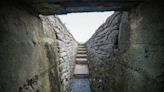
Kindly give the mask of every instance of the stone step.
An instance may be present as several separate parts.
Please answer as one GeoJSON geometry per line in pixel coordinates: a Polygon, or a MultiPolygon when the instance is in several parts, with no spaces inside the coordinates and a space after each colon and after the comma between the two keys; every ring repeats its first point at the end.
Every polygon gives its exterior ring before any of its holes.
{"type": "Polygon", "coordinates": [[[90,82],[89,79],[74,79],[73,82],[72,88],[71,92],[91,92],[90,86],[90,82]]]}
{"type": "Polygon", "coordinates": [[[74,73],[74,77],[77,78],[88,78],[89,76],[89,74],[88,65],[80,64],[76,64],[75,66],[74,73]]]}
{"type": "Polygon", "coordinates": [[[85,46],[85,44],[78,44],[78,46],[85,46]]]}
{"type": "Polygon", "coordinates": [[[86,48],[86,46],[84,45],[78,45],[78,48],[86,48]]]}
{"type": "Polygon", "coordinates": [[[86,54],[88,52],[86,51],[77,51],[77,54],[86,54]]]}
{"type": "Polygon", "coordinates": [[[86,49],[86,47],[78,47],[78,49],[86,49]]]}
{"type": "Polygon", "coordinates": [[[88,62],[87,58],[76,58],[76,63],[79,64],[88,64],[88,62]]]}
{"type": "Polygon", "coordinates": [[[76,50],[79,51],[85,51],[86,52],[88,50],[76,50]]]}
{"type": "Polygon", "coordinates": [[[87,54],[78,54],[77,53],[76,58],[87,58],[87,54]]]}
{"type": "Polygon", "coordinates": [[[78,46],[78,48],[86,48],[86,46],[78,46]]]}
{"type": "Polygon", "coordinates": [[[78,51],[86,51],[88,49],[84,48],[78,48],[78,51]]]}
{"type": "Polygon", "coordinates": [[[89,74],[74,74],[74,78],[78,79],[85,78],[89,78],[89,74]]]}

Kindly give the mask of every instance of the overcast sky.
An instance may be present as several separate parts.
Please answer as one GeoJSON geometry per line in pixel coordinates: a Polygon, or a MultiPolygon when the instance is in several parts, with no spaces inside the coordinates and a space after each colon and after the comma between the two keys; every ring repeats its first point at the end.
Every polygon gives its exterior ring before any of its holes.
{"type": "Polygon", "coordinates": [[[107,18],[108,17],[114,12],[93,12],[91,13],[72,13],[65,15],[58,15],[61,20],[66,26],[68,30],[72,33],[75,39],[79,42],[86,42],[94,33],[102,23],[104,23],[107,18]]]}

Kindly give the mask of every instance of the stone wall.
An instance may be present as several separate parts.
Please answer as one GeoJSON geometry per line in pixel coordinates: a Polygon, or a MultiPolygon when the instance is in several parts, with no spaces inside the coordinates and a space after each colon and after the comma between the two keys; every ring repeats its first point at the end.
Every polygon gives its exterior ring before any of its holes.
{"type": "MultiPolygon", "coordinates": [[[[92,88],[92,91],[95,92],[112,92],[111,88],[113,85],[116,86],[114,79],[115,79],[117,73],[113,72],[117,70],[113,69],[115,67],[113,62],[112,59],[116,56],[118,55],[118,50],[119,52],[118,45],[118,38],[119,30],[121,19],[122,13],[118,12],[115,12],[114,14],[107,19],[105,23],[100,26],[92,37],[87,41],[86,45],[88,53],[89,61],[89,65],[92,88]]],[[[119,76],[122,77],[124,76],[119,76]]],[[[117,68],[119,68],[118,66],[117,68]]],[[[121,72],[120,70],[119,72],[121,72]]]]}
{"type": "Polygon", "coordinates": [[[44,73],[48,69],[50,64],[48,59],[47,57],[47,53],[45,45],[45,42],[43,41],[44,35],[42,25],[42,23],[38,16],[37,16],[25,7],[20,5],[19,7],[16,5],[9,3],[3,3],[2,1],[0,8],[0,38],[0,68],[0,91],[3,92],[37,92],[38,89],[39,91],[40,92],[50,92],[51,90],[50,86],[51,84],[49,77],[50,77],[48,72],[44,73]]]}
{"type": "Polygon", "coordinates": [[[60,78],[62,86],[62,90],[65,92],[70,92],[72,79],[73,73],[74,64],[76,53],[77,47],[77,43],[75,39],[73,38],[72,34],[70,34],[66,27],[64,25],[57,16],[42,16],[43,20],[44,18],[43,22],[45,21],[50,27],[50,28],[54,30],[53,34],[55,35],[52,35],[56,37],[57,47],[58,47],[59,59],[59,63],[58,61],[59,66],[60,78]]]}
{"type": "MultiPolygon", "coordinates": [[[[50,74],[50,78],[51,84],[52,92],[56,91],[58,92],[62,92],[62,89],[60,81],[60,77],[59,64],[60,64],[59,61],[59,56],[58,49],[57,40],[56,33],[51,23],[48,18],[48,17],[40,15],[41,21],[42,19],[43,27],[44,35],[45,35],[43,39],[46,43],[45,44],[47,51],[47,55],[49,59],[50,65],[50,71],[48,72],[50,72],[49,76],[50,74]]],[[[53,17],[53,21],[55,18],[56,17],[53,17]]],[[[54,24],[57,26],[58,26],[58,24],[54,24]]]]}
{"type": "Polygon", "coordinates": [[[76,42],[71,35],[66,29],[59,19],[55,16],[40,16],[34,11],[29,7],[23,4],[18,4],[3,2],[0,5],[0,45],[0,84],[0,91],[3,92],[61,92],[70,90],[70,86],[73,67],[74,55],[76,51],[76,46],[77,46],[76,42]]]}
{"type": "Polygon", "coordinates": [[[163,92],[164,90],[163,85],[164,87],[164,65],[163,67],[164,61],[163,63],[164,56],[163,58],[164,52],[164,17],[163,8],[164,10],[163,4],[156,3],[152,2],[154,3],[147,4],[143,4],[132,10],[129,14],[130,22],[129,20],[130,36],[130,43],[129,48],[122,54],[122,58],[124,62],[125,60],[131,68],[126,69],[127,77],[128,81],[127,84],[128,88],[128,92],[138,92],[138,90],[141,92],[163,92]]]}
{"type": "Polygon", "coordinates": [[[67,29],[57,17],[56,21],[60,24],[57,28],[56,26],[55,28],[57,35],[57,40],[58,46],[60,57],[59,59],[60,63],[59,70],[60,68],[61,76],[61,80],[63,88],[63,91],[66,92],[70,92],[71,87],[72,83],[72,79],[74,70],[75,59],[77,50],[77,47],[78,45],[76,41],[73,37],[71,33],[69,33],[69,31],[67,29]]]}
{"type": "Polygon", "coordinates": [[[137,7],[127,12],[115,12],[112,16],[108,18],[104,24],[100,26],[96,32],[87,43],[87,47],[89,59],[90,74],[92,85],[92,91],[95,92],[164,92],[163,86],[164,86],[163,74],[164,70],[163,65],[164,45],[163,47],[164,41],[164,36],[163,32],[164,26],[164,13],[162,13],[163,8],[163,4],[155,3],[146,4],[142,3],[137,7]]]}

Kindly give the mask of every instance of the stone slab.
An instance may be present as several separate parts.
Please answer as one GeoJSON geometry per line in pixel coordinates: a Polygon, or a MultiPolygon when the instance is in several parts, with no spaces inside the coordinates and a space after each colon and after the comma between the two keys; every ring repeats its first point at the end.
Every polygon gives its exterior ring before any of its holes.
{"type": "Polygon", "coordinates": [[[77,56],[75,57],[80,58],[87,58],[87,54],[77,54],[77,56]]]}
{"type": "Polygon", "coordinates": [[[77,54],[86,54],[88,52],[86,51],[77,51],[77,54]]]}
{"type": "Polygon", "coordinates": [[[86,50],[85,46],[84,48],[78,48],[78,51],[86,51],[86,50]]]}
{"type": "Polygon", "coordinates": [[[75,76],[77,74],[87,74],[88,75],[89,74],[88,65],[81,64],[77,64],[76,63],[74,72],[75,76]]]}
{"type": "Polygon", "coordinates": [[[91,92],[90,85],[90,81],[87,79],[74,79],[73,82],[72,88],[71,92],[91,92]]]}
{"type": "Polygon", "coordinates": [[[88,62],[87,58],[76,58],[76,63],[79,64],[88,64],[88,62]]]}

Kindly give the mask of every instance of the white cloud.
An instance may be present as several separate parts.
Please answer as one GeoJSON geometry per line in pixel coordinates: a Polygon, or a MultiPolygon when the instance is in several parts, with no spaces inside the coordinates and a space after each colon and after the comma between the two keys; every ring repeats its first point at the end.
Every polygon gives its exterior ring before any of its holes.
{"type": "Polygon", "coordinates": [[[71,32],[75,39],[79,42],[85,42],[93,35],[100,25],[104,23],[107,18],[107,17],[112,16],[110,15],[114,13],[112,12],[94,12],[90,13],[72,13],[65,15],[58,15],[62,22],[66,25],[67,29],[71,32]]]}

